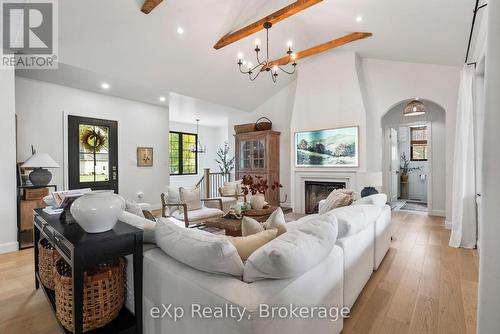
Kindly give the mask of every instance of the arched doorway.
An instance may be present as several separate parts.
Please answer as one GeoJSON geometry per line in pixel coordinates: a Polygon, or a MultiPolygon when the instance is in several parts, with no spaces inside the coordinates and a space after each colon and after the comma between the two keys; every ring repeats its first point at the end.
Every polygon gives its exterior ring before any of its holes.
{"type": "Polygon", "coordinates": [[[426,106],[426,114],[417,116],[404,116],[403,111],[405,107],[412,99],[405,99],[394,104],[382,118],[381,124],[383,131],[383,148],[382,163],[384,182],[384,187],[387,191],[389,200],[394,207],[410,210],[426,211],[431,215],[444,216],[446,201],[446,160],[445,156],[446,148],[446,114],[444,108],[431,100],[419,99],[426,106]],[[407,166],[404,174],[402,167],[407,166]]]}

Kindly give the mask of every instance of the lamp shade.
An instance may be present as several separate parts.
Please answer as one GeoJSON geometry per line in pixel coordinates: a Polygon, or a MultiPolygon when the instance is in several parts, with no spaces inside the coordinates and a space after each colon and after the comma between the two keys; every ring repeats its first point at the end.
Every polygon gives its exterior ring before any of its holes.
{"type": "Polygon", "coordinates": [[[357,173],[358,186],[359,188],[370,187],[381,187],[383,184],[382,172],[359,172],[361,173],[357,173]]]}
{"type": "Polygon", "coordinates": [[[46,153],[35,153],[23,163],[21,167],[26,168],[59,168],[60,166],[46,153]]]}
{"type": "Polygon", "coordinates": [[[408,103],[404,109],[403,114],[405,116],[413,116],[422,115],[426,113],[426,108],[424,104],[420,101],[416,99],[408,103]]]}

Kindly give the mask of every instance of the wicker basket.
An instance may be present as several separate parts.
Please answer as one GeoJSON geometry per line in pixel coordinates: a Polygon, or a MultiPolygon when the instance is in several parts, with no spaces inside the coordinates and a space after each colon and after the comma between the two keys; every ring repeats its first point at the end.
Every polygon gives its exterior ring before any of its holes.
{"type": "Polygon", "coordinates": [[[266,117],[260,117],[256,122],[256,130],[259,131],[271,130],[272,128],[272,123],[270,119],[266,117]]]}
{"type": "MultiPolygon", "coordinates": [[[[83,308],[83,332],[85,332],[99,328],[107,324],[117,317],[124,303],[124,276],[125,260],[121,258],[117,260],[98,265],[93,269],[85,272],[84,277],[83,308]]],[[[56,315],[61,324],[69,331],[73,331],[73,298],[71,268],[63,259],[59,259],[56,263],[56,267],[54,271],[56,315]]]]}
{"type": "Polygon", "coordinates": [[[54,290],[54,269],[56,262],[60,257],[59,253],[47,239],[41,239],[38,243],[38,248],[39,274],[40,280],[43,285],[49,289],[54,290]]]}
{"type": "Polygon", "coordinates": [[[250,124],[245,124],[235,125],[234,128],[236,134],[251,132],[253,132],[257,130],[256,127],[256,123],[248,123],[250,124]]]}

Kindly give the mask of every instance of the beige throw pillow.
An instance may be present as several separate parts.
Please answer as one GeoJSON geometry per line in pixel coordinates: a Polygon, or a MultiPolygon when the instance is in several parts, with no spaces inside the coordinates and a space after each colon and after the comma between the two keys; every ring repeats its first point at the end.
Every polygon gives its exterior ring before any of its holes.
{"type": "Polygon", "coordinates": [[[251,254],[258,249],[270,241],[276,238],[278,230],[276,229],[269,229],[255,234],[244,237],[229,237],[230,242],[235,246],[239,255],[243,261],[246,261],[251,254]]]}
{"type": "Polygon", "coordinates": [[[336,208],[346,206],[352,204],[353,198],[353,191],[345,189],[337,189],[333,190],[325,200],[324,204],[320,207],[319,214],[321,215],[326,213],[336,208]]]}
{"type": "Polygon", "coordinates": [[[199,188],[189,189],[182,187],[179,188],[180,198],[180,202],[187,205],[187,207],[188,211],[197,210],[201,209],[202,205],[201,206],[200,195],[200,190],[199,188]]]}
{"type": "Polygon", "coordinates": [[[286,221],[282,210],[283,209],[279,208],[274,211],[266,221],[266,222],[262,224],[252,218],[248,217],[243,217],[242,222],[242,236],[247,236],[264,231],[264,230],[277,229],[278,231],[277,235],[280,235],[286,232],[286,221]]]}

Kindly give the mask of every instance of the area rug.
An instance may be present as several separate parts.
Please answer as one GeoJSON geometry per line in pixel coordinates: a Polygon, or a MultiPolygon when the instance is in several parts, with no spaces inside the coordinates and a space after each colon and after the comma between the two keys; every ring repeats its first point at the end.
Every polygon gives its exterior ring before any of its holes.
{"type": "Polygon", "coordinates": [[[418,202],[414,201],[406,201],[406,202],[400,209],[400,210],[417,211],[421,211],[425,212],[428,211],[427,207],[427,203],[418,202]]]}

